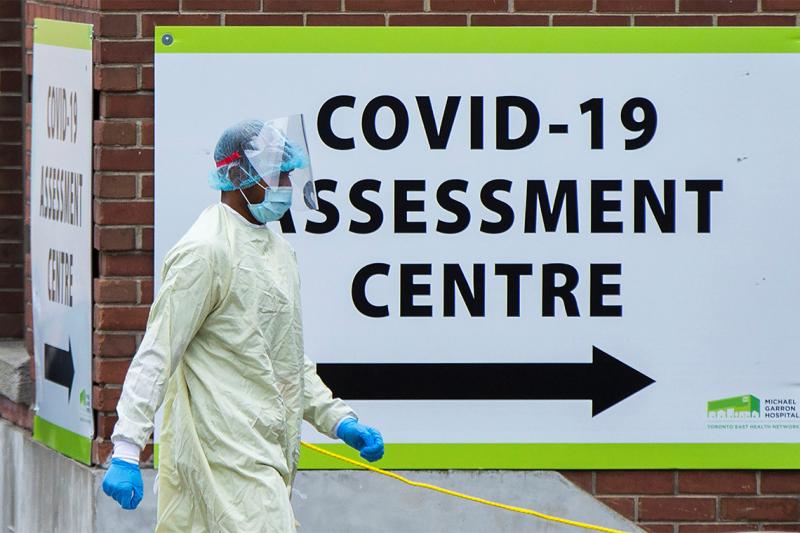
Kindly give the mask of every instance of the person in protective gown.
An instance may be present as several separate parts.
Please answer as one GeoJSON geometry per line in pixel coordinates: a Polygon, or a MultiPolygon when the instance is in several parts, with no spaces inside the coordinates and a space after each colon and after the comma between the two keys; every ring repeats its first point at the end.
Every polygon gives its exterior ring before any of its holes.
{"type": "Polygon", "coordinates": [[[299,277],[294,250],[283,238],[266,227],[266,222],[279,219],[299,193],[309,207],[316,207],[312,180],[298,184],[292,172],[309,166],[305,139],[289,139],[286,119],[264,123],[256,120],[241,122],[223,132],[214,153],[217,168],[210,176],[211,185],[222,191],[222,201],[205,209],[190,229],[166,255],[162,272],[162,285],[151,308],[146,332],[127,374],[117,409],[119,419],[112,436],[114,447],[111,464],[103,483],[103,490],[128,510],[136,507],[142,497],[142,481],[138,465],[139,455],[153,428],[154,415],[163,401],[163,430],[160,435],[156,533],[197,533],[295,532],[295,522],[290,503],[290,493],[298,462],[301,423],[304,418],[323,434],[342,439],[371,461],[383,456],[383,442],[379,431],[359,423],[355,414],[342,400],[334,398],[317,374],[315,365],[304,355],[299,277]]]}

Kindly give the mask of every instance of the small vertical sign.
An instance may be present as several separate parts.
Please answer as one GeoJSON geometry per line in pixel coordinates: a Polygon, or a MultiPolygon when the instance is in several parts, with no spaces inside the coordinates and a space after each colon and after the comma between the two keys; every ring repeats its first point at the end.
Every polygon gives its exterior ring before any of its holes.
{"type": "Polygon", "coordinates": [[[91,401],[92,357],[92,25],[36,18],[34,28],[32,102],[31,209],[31,264],[36,376],[36,416],[34,422],[34,438],[59,452],[87,464],[91,463],[91,444],[94,432],[91,401]]]}

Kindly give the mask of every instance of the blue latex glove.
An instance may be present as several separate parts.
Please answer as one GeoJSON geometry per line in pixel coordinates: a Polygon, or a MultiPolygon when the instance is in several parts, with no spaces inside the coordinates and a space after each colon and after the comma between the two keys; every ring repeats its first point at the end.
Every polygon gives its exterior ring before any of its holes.
{"type": "Polygon", "coordinates": [[[283,172],[290,172],[296,169],[301,169],[307,167],[309,162],[308,157],[302,148],[287,139],[284,146],[284,151],[282,163],[280,169],[283,172]]]}
{"type": "Polygon", "coordinates": [[[130,510],[135,509],[141,501],[143,496],[143,482],[140,470],[138,465],[117,458],[111,460],[111,464],[103,480],[102,487],[104,492],[118,502],[123,509],[130,510]]]}
{"type": "Polygon", "coordinates": [[[338,425],[337,432],[337,436],[350,446],[360,451],[361,457],[373,463],[384,456],[384,445],[382,436],[378,430],[368,426],[361,424],[354,418],[347,418],[338,425]]]}

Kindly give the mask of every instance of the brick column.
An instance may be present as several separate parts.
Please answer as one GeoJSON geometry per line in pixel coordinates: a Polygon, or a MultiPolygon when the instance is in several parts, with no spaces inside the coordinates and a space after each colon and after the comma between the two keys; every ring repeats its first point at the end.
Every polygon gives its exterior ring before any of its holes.
{"type": "Polygon", "coordinates": [[[22,2],[18,0],[5,0],[0,5],[0,338],[22,338],[24,330],[23,249],[23,148],[22,125],[23,121],[22,36],[22,2]]]}
{"type": "MultiPolygon", "coordinates": [[[[19,0],[6,0],[0,3],[0,339],[22,339],[25,327],[24,255],[23,184],[23,123],[24,97],[22,35],[22,12],[23,2],[19,0]]],[[[28,374],[24,359],[19,357],[22,348],[19,343],[1,342],[0,347],[0,363],[7,378],[0,386],[0,416],[24,427],[31,427],[30,411],[25,403],[15,403],[23,400],[19,393],[22,386],[27,392],[28,374]]],[[[24,402],[30,395],[25,394],[24,402]]]]}

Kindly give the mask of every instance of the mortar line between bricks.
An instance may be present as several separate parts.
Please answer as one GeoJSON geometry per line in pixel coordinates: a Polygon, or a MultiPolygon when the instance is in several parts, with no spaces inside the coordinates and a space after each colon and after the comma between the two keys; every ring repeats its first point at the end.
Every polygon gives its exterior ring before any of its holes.
{"type": "Polygon", "coordinates": [[[800,500],[800,495],[789,493],[779,493],[775,494],[770,494],[758,496],[751,494],[726,494],[717,497],[723,497],[727,499],[738,500],[754,499],[763,500],[782,500],[789,499],[800,500]]]}
{"type": "Polygon", "coordinates": [[[135,229],[140,225],[132,224],[105,224],[95,223],[94,226],[98,228],[107,228],[105,227],[116,229],[135,229]]]}
{"type": "MultiPolygon", "coordinates": [[[[128,176],[128,175],[140,173],[142,171],[135,171],[113,170],[101,170],[93,172],[95,176],[99,176],[100,178],[104,177],[121,176],[128,176]]],[[[152,173],[150,172],[142,172],[145,173],[152,173]]]]}
{"type": "MultiPolygon", "coordinates": [[[[93,122],[101,123],[124,124],[136,124],[142,121],[147,121],[152,122],[152,118],[134,117],[106,117],[104,118],[94,119],[93,122]]],[[[113,95],[126,96],[139,96],[142,94],[114,92],[113,95]]],[[[98,146],[106,146],[106,144],[101,144],[98,146]]],[[[148,93],[152,95],[152,92],[148,93]]]]}
{"type": "MultiPolygon", "coordinates": [[[[131,68],[131,66],[138,66],[139,64],[130,63],[126,64],[102,64],[98,63],[93,66],[109,70],[116,69],[131,68]]],[[[137,38],[137,40],[143,40],[143,38],[137,38]]]]}
{"type": "Polygon", "coordinates": [[[133,281],[137,281],[148,280],[152,278],[152,276],[128,276],[117,275],[113,276],[104,276],[95,278],[93,279],[100,280],[121,281],[126,281],[130,280],[133,281]]]}
{"type": "MultiPolygon", "coordinates": [[[[152,37],[126,37],[122,38],[110,37],[100,37],[93,40],[99,44],[112,43],[118,44],[129,43],[147,43],[152,42],[152,37]]],[[[140,64],[136,62],[114,63],[109,64],[103,63],[101,58],[101,62],[95,63],[95,65],[104,66],[116,66],[121,65],[134,66],[140,64]]]]}
{"type": "MultiPolygon", "coordinates": [[[[135,243],[136,249],[142,249],[143,243],[143,233],[142,228],[136,228],[135,231],[135,243]]],[[[141,304],[141,294],[140,291],[137,295],[137,301],[141,304]]]]}
{"type": "MultiPolygon", "coordinates": [[[[104,198],[95,200],[96,203],[105,204],[120,204],[135,203],[139,204],[152,203],[153,199],[140,199],[136,198],[132,199],[128,198],[104,198]]],[[[120,224],[123,225],[136,225],[134,224],[128,223],[126,224],[120,224]]],[[[106,224],[100,223],[96,223],[100,225],[104,225],[106,224]]]]}
{"type": "Polygon", "coordinates": [[[150,304],[124,303],[103,303],[97,302],[93,305],[97,308],[104,309],[123,309],[121,308],[130,309],[141,309],[150,307],[150,304]]]}

